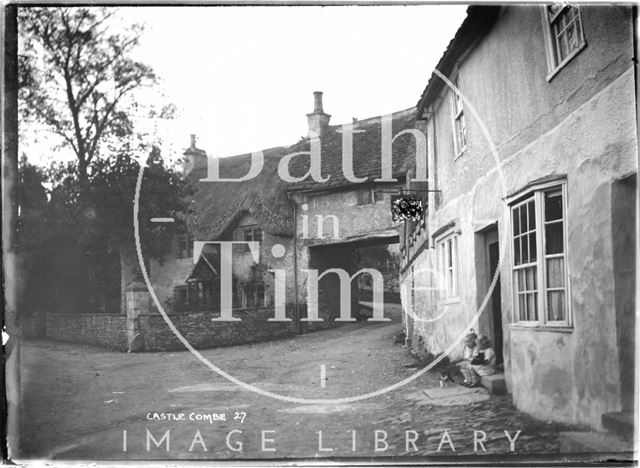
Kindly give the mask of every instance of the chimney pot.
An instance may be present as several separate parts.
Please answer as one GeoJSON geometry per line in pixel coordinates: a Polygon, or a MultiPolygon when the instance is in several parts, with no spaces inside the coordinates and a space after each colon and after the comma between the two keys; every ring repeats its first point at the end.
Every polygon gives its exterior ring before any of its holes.
{"type": "Polygon", "coordinates": [[[323,109],[322,97],[323,93],[320,91],[314,91],[314,112],[307,114],[308,124],[308,137],[313,138],[322,137],[325,133],[329,125],[330,115],[325,113],[323,109]]]}
{"type": "Polygon", "coordinates": [[[324,113],[322,100],[323,92],[321,91],[316,91],[312,94],[314,94],[314,109],[313,113],[324,113]]]}
{"type": "Polygon", "coordinates": [[[196,143],[197,139],[196,134],[190,134],[190,147],[185,150],[183,162],[183,173],[185,176],[196,170],[201,170],[207,167],[208,164],[206,152],[196,147],[196,143]]]}

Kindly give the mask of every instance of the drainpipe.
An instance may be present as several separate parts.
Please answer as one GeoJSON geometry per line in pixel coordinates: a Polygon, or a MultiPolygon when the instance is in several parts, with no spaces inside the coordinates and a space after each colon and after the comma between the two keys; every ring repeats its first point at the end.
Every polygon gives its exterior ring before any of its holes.
{"type": "Polygon", "coordinates": [[[294,231],[293,244],[294,250],[293,254],[294,266],[294,325],[295,333],[300,335],[300,319],[298,299],[298,268],[297,245],[297,204],[291,197],[291,193],[287,191],[287,197],[293,206],[293,215],[294,231]]]}

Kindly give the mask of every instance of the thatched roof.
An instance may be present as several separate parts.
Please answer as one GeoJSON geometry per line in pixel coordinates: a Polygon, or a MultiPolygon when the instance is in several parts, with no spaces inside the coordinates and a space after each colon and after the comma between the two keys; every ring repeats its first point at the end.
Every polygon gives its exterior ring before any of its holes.
{"type": "MultiPolygon", "coordinates": [[[[247,181],[237,182],[199,182],[199,180],[207,177],[207,168],[195,169],[189,176],[195,191],[191,205],[193,211],[188,220],[189,230],[199,239],[218,239],[240,218],[247,212],[255,217],[262,229],[273,234],[293,236],[293,216],[292,209],[283,186],[279,185],[279,177],[277,171],[277,164],[283,153],[282,147],[264,150],[264,167],[256,177],[247,181]]],[[[221,178],[240,178],[248,173],[251,165],[251,154],[219,158],[221,178]]]]}
{"type": "MultiPolygon", "coordinates": [[[[297,152],[309,151],[309,139],[304,139],[288,147],[280,147],[264,150],[264,168],[255,178],[241,182],[198,182],[207,176],[207,167],[194,169],[188,177],[196,191],[191,202],[192,213],[188,220],[189,230],[200,240],[221,238],[246,212],[253,216],[264,231],[278,235],[293,236],[294,232],[292,204],[286,193],[297,191],[313,191],[343,188],[354,185],[344,177],[342,167],[342,142],[341,125],[330,126],[321,141],[322,176],[331,175],[327,183],[320,183],[310,178],[298,183],[288,183],[281,180],[278,171],[278,163],[283,156],[297,152]]],[[[381,117],[354,122],[353,148],[354,174],[358,177],[369,177],[368,183],[381,176],[381,117]]],[[[393,143],[392,152],[393,157],[392,174],[400,180],[404,179],[408,160],[415,157],[414,137],[404,134],[393,143]]],[[[251,165],[251,154],[219,158],[221,178],[240,178],[248,173],[251,165]]],[[[392,136],[415,126],[415,107],[392,114],[392,136]]],[[[296,155],[290,163],[291,176],[301,176],[309,169],[309,157],[296,155]]]]}

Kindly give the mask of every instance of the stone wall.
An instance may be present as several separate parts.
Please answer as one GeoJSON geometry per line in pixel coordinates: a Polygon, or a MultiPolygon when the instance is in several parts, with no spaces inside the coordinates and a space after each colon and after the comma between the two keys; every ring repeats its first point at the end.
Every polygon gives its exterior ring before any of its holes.
{"type": "Polygon", "coordinates": [[[90,314],[49,314],[46,318],[46,337],[54,340],[95,345],[118,351],[126,351],[128,346],[126,331],[126,315],[90,314]]]}
{"type": "MultiPolygon", "coordinates": [[[[212,318],[219,317],[219,312],[194,312],[176,313],[169,316],[171,321],[185,338],[197,349],[211,348],[257,342],[287,337],[295,334],[294,322],[271,322],[267,320],[275,315],[272,308],[238,309],[233,312],[234,317],[241,318],[241,322],[211,322],[212,318]]],[[[49,314],[45,319],[43,315],[30,317],[21,323],[20,336],[26,338],[45,338],[60,341],[94,345],[117,351],[125,352],[128,348],[126,321],[126,315],[88,314],[49,314]]],[[[137,317],[137,333],[141,334],[144,345],[143,351],[159,351],[180,350],[185,348],[160,314],[144,313],[137,317]]],[[[294,305],[287,304],[287,317],[294,318],[294,305]]],[[[304,327],[304,332],[316,329],[304,327]]],[[[303,309],[301,313],[306,314],[303,309]]]]}
{"type": "Polygon", "coordinates": [[[33,312],[28,314],[23,313],[19,315],[19,336],[22,338],[46,338],[46,320],[44,314],[40,312],[33,312]]]}
{"type": "MultiPolygon", "coordinates": [[[[242,319],[236,322],[215,322],[211,319],[219,316],[218,312],[196,312],[176,313],[169,316],[172,323],[189,343],[196,349],[212,348],[264,341],[291,336],[295,333],[294,322],[271,322],[267,320],[275,315],[273,309],[264,308],[260,309],[244,309],[234,310],[233,316],[242,319]]],[[[169,327],[162,315],[152,314],[141,314],[139,318],[139,332],[143,335],[144,351],[165,351],[186,349],[182,343],[169,327]]],[[[293,318],[293,306],[287,306],[287,317],[293,318]]]]}

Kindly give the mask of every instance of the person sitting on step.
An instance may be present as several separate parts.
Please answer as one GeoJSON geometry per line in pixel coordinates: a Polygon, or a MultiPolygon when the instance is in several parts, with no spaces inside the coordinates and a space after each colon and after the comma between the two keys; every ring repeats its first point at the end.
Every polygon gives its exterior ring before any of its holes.
{"type": "Polygon", "coordinates": [[[470,329],[469,333],[465,336],[464,347],[461,359],[455,362],[455,363],[459,368],[464,378],[463,382],[461,382],[461,385],[468,385],[471,381],[471,377],[469,369],[470,364],[476,350],[477,346],[477,336],[473,329],[470,329]]]}
{"type": "Polygon", "coordinates": [[[468,368],[470,376],[470,383],[466,385],[469,387],[475,387],[479,386],[481,377],[494,374],[496,370],[496,354],[490,345],[490,341],[487,336],[481,334],[478,338],[478,346],[468,368]]]}

